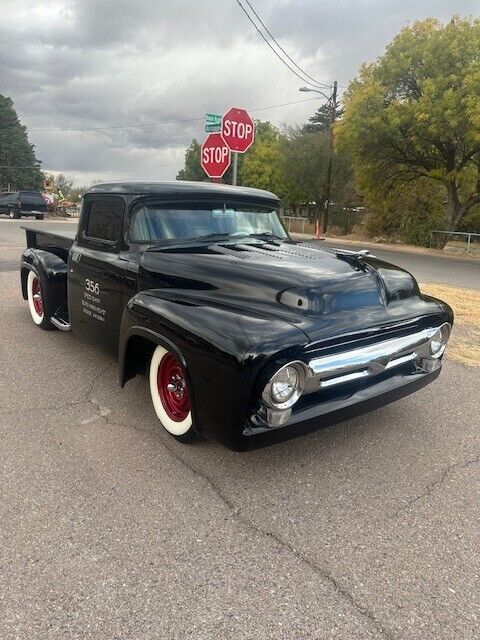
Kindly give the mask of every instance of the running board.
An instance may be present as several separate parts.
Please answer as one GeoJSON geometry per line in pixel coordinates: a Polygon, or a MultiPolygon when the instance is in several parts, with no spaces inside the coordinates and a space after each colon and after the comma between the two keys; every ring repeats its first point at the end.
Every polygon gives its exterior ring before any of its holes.
{"type": "Polygon", "coordinates": [[[63,319],[58,317],[59,316],[52,316],[50,319],[52,325],[54,326],[58,329],[62,331],[70,331],[71,329],[71,325],[63,319]]]}

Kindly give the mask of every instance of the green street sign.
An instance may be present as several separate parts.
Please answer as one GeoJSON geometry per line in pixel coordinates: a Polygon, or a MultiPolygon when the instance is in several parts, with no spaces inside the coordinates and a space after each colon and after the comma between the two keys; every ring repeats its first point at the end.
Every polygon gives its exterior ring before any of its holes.
{"type": "Polygon", "coordinates": [[[214,124],[206,124],[205,126],[205,130],[207,133],[214,132],[220,132],[221,130],[221,123],[216,123],[214,124]]]}
{"type": "Polygon", "coordinates": [[[215,114],[207,113],[205,117],[207,123],[214,124],[221,124],[222,118],[222,116],[220,115],[215,114]]]}

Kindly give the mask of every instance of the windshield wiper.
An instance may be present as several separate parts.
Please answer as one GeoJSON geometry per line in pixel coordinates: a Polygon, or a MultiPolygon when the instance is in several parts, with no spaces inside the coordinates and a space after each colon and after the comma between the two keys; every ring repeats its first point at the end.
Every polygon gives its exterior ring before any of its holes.
{"type": "Polygon", "coordinates": [[[270,232],[263,232],[259,233],[252,233],[248,234],[248,237],[252,237],[264,239],[264,238],[267,239],[286,240],[287,238],[279,236],[270,232]]]}
{"type": "Polygon", "coordinates": [[[213,233],[199,236],[195,238],[192,239],[195,241],[199,241],[215,239],[219,239],[228,237],[231,235],[228,231],[223,233],[213,233]]]}

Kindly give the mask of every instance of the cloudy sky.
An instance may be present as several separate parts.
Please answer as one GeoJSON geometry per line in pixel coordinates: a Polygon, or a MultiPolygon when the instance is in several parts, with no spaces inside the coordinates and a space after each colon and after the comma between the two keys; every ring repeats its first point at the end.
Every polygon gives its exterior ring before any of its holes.
{"type": "MultiPolygon", "coordinates": [[[[223,113],[230,105],[249,108],[253,116],[279,123],[303,122],[318,106],[312,94],[298,92],[303,83],[276,58],[234,0],[4,0],[0,1],[0,93],[12,97],[22,122],[26,124],[44,169],[67,172],[80,184],[88,184],[95,179],[105,180],[125,178],[172,179],[183,164],[184,151],[193,136],[203,140],[204,112],[223,113]]],[[[252,6],[287,52],[310,76],[327,85],[335,79],[344,87],[356,75],[360,63],[374,59],[403,25],[429,15],[447,21],[453,12],[465,15],[479,15],[479,0],[249,0],[252,6]]]]}

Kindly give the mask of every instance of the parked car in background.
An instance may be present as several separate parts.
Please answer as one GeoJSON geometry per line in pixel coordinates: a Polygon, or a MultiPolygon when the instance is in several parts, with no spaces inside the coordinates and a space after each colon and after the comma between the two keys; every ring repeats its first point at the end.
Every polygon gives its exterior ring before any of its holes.
{"type": "Polygon", "coordinates": [[[6,214],[12,219],[17,219],[23,216],[34,217],[41,221],[47,211],[47,204],[42,194],[38,191],[28,190],[20,191],[0,193],[0,213],[6,214]]]}

